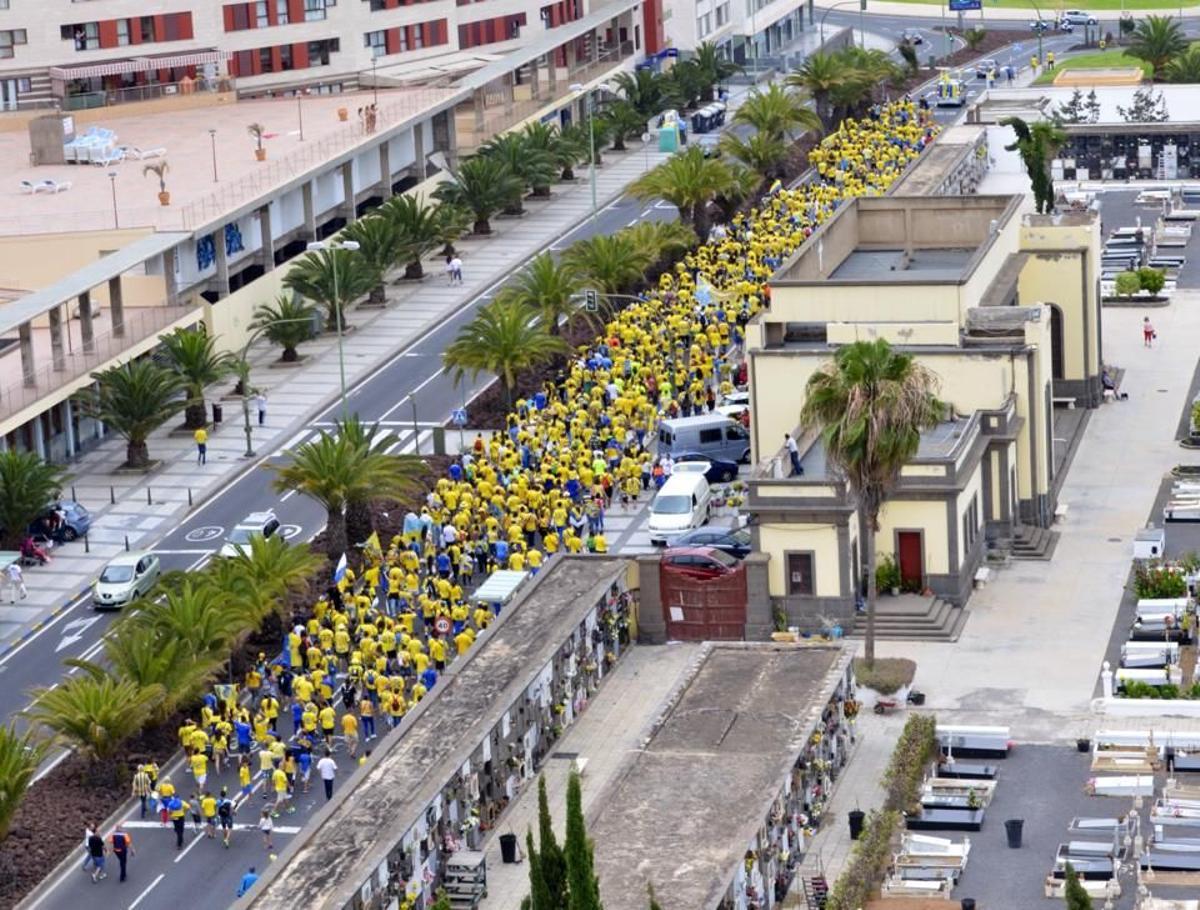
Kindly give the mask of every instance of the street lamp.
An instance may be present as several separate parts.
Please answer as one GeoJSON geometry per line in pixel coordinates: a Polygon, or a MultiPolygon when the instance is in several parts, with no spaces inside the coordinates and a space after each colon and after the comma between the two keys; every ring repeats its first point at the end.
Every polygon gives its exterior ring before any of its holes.
{"type": "Polygon", "coordinates": [[[1037,24],[1038,58],[1039,66],[1044,65],[1043,44],[1043,34],[1047,26],[1043,19],[1041,11],[1036,0],[1030,0],[1031,4],[1035,10],[1037,17],[1037,24]]]}
{"type": "Polygon", "coordinates": [[[252,425],[250,417],[249,401],[250,387],[250,369],[248,361],[248,353],[251,346],[258,337],[275,325],[297,323],[307,323],[311,324],[312,320],[302,317],[298,317],[273,321],[270,325],[263,325],[252,331],[243,348],[238,362],[237,369],[242,391],[242,406],[244,421],[244,432],[246,440],[246,450],[243,457],[252,458],[256,455],[252,445],[252,425]]]}
{"type": "Polygon", "coordinates": [[[304,141],[302,107],[302,98],[307,93],[307,89],[297,89],[296,93],[297,103],[297,109],[299,136],[299,141],[304,141]]]}
{"type": "MultiPolygon", "coordinates": [[[[343,335],[342,307],[339,295],[337,257],[330,257],[333,268],[333,292],[339,361],[341,406],[343,420],[348,417],[343,335]]],[[[333,251],[342,250],[357,251],[361,248],[357,241],[345,240],[343,241],[316,241],[306,244],[306,250],[310,252],[333,251]]]]}
{"type": "Polygon", "coordinates": [[[119,229],[119,221],[115,186],[115,182],[117,175],[116,171],[111,171],[106,175],[110,178],[114,225],[114,229],[119,229]]]}
{"type": "Polygon", "coordinates": [[[378,100],[377,64],[377,59],[373,57],[372,60],[372,77],[373,99],[373,104],[377,106],[378,100]]]}
{"type": "MultiPolygon", "coordinates": [[[[613,88],[607,83],[601,83],[593,88],[588,94],[589,161],[591,180],[592,220],[596,219],[598,215],[597,186],[597,173],[595,155],[595,137],[594,120],[596,103],[594,93],[601,90],[613,92],[613,88]]],[[[586,87],[581,83],[572,83],[568,86],[570,91],[578,95],[584,92],[586,87]]]]}
{"type": "Polygon", "coordinates": [[[217,158],[215,140],[216,129],[211,127],[208,131],[210,137],[212,162],[213,180],[214,184],[218,182],[217,158]]]}
{"type": "Polygon", "coordinates": [[[865,19],[864,15],[865,7],[865,0],[841,0],[827,7],[819,22],[819,32],[820,42],[824,44],[824,28],[825,20],[829,12],[840,7],[858,4],[860,13],[860,46],[865,47],[865,19]]]}

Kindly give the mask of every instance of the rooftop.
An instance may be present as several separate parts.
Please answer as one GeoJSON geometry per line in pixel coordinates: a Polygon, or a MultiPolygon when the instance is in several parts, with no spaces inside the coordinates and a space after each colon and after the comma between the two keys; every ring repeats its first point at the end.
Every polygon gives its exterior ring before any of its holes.
{"type": "Polygon", "coordinates": [[[966,156],[973,154],[985,135],[984,127],[973,124],[949,126],[939,134],[936,141],[914,162],[891,190],[889,195],[922,196],[935,192],[966,156]]]}
{"type": "MultiPolygon", "coordinates": [[[[165,180],[172,199],[169,206],[158,205],[155,175],[143,175],[143,161],[128,160],[108,166],[77,164],[35,166],[30,163],[30,139],[27,131],[0,132],[0,166],[8,181],[0,190],[5,197],[6,217],[0,221],[0,235],[112,229],[115,221],[122,227],[145,226],[161,230],[194,230],[303,175],[318,164],[351,150],[365,139],[354,110],[371,102],[373,95],[369,92],[305,96],[299,105],[296,98],[267,98],[147,113],[130,113],[119,105],[108,109],[100,120],[76,121],[79,133],[92,124],[115,131],[117,146],[131,146],[146,150],[163,148],[169,167],[165,180]],[[257,162],[247,125],[261,122],[266,128],[267,162],[257,162]],[[19,181],[39,182],[46,180],[71,183],[70,189],[55,193],[23,193],[19,181]],[[349,121],[339,122],[337,108],[349,108],[349,121]]],[[[405,88],[380,91],[378,134],[397,127],[421,113],[447,106],[462,93],[455,89],[405,88]]]]}
{"type": "Polygon", "coordinates": [[[854,250],[839,264],[830,277],[836,281],[887,280],[893,282],[905,281],[954,280],[960,275],[975,250],[967,248],[949,249],[918,250],[908,255],[903,249],[887,250],[854,250]]]}
{"type": "MultiPolygon", "coordinates": [[[[953,460],[964,442],[971,438],[972,416],[956,416],[922,432],[917,452],[911,463],[953,460]]],[[[830,477],[825,447],[818,433],[811,435],[811,445],[801,454],[805,480],[819,481],[830,477]]]]}
{"type": "Polygon", "coordinates": [[[517,698],[530,685],[619,574],[630,564],[627,560],[590,556],[559,559],[506,609],[458,671],[451,666],[399,735],[382,739],[371,762],[351,778],[317,824],[306,829],[271,866],[262,889],[248,905],[260,910],[346,906],[417,820],[517,698]],[[331,873],[330,857],[345,857],[336,874],[331,873]]]}
{"type": "Polygon", "coordinates": [[[842,648],[765,645],[715,644],[640,751],[634,752],[619,776],[598,798],[599,813],[589,824],[601,890],[607,910],[645,910],[647,880],[653,883],[663,910],[710,910],[722,899],[748,844],[765,820],[769,805],[783,786],[838,679],[842,648]]]}

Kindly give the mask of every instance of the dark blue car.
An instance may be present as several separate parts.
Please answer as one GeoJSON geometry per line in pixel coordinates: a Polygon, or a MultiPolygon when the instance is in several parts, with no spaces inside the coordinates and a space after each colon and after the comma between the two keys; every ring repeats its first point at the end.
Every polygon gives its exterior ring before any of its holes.
{"type": "Polygon", "coordinates": [[[30,524],[29,533],[36,539],[52,540],[58,543],[72,541],[84,535],[90,529],[91,519],[89,511],[78,502],[71,500],[62,500],[50,507],[30,524]]]}
{"type": "Polygon", "coordinates": [[[711,484],[732,482],[737,477],[738,464],[733,461],[721,459],[698,453],[685,453],[673,458],[676,465],[690,463],[706,463],[710,466],[704,472],[705,479],[711,484]]]}
{"type": "Polygon", "coordinates": [[[745,528],[716,527],[707,525],[688,532],[675,539],[672,543],[672,548],[685,548],[708,547],[720,550],[737,559],[742,559],[751,552],[751,532],[745,528]]]}

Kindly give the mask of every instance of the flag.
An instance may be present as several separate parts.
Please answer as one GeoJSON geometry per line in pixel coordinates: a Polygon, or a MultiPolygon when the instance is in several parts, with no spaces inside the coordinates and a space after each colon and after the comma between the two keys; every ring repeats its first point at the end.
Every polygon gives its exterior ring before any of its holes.
{"type": "Polygon", "coordinates": [[[373,531],[364,543],[363,548],[365,554],[371,555],[377,557],[381,556],[381,542],[377,531],[373,531]]]}
{"type": "Polygon", "coordinates": [[[783,186],[780,180],[776,179],[769,188],[767,192],[768,195],[773,195],[777,193],[781,190],[783,186]]]}
{"type": "Polygon", "coordinates": [[[333,572],[333,579],[334,583],[340,583],[344,578],[347,572],[348,564],[346,555],[343,551],[333,572]]]}

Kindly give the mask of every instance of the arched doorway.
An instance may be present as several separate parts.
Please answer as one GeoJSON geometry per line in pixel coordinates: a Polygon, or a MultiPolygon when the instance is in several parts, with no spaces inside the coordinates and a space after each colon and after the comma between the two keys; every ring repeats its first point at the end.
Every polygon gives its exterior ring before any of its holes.
{"type": "Polygon", "coordinates": [[[1052,379],[1061,381],[1064,377],[1064,332],[1062,311],[1058,305],[1050,304],[1050,313],[1051,355],[1052,363],[1052,379]]]}

